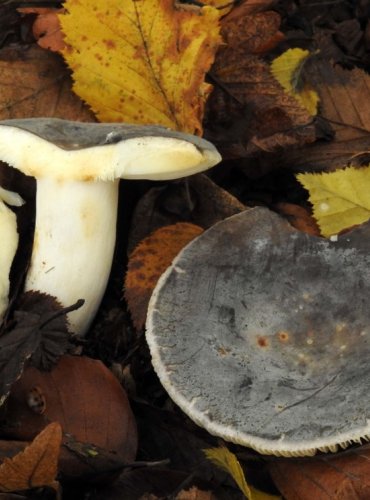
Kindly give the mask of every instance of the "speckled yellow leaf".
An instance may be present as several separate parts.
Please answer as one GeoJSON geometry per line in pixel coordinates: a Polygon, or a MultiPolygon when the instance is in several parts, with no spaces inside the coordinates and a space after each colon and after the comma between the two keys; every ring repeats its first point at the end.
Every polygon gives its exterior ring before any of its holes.
{"type": "Polygon", "coordinates": [[[249,500],[281,500],[281,497],[279,497],[265,493],[254,488],[247,483],[243,470],[236,456],[228,450],[229,449],[224,446],[216,448],[211,448],[203,450],[208,460],[209,460],[222,469],[230,474],[244,495],[249,500]]]}
{"type": "Polygon", "coordinates": [[[175,6],[173,0],[67,0],[64,5],[67,10],[66,14],[60,15],[62,29],[69,48],[62,53],[73,72],[74,91],[90,105],[100,121],[120,121],[144,124],[159,124],[187,132],[201,134],[204,103],[212,87],[204,82],[205,74],[211,65],[220,40],[217,9],[208,6],[195,9],[184,9],[175,6]]]}
{"type": "Polygon", "coordinates": [[[310,196],[310,201],[313,205],[314,215],[318,222],[323,236],[329,236],[337,234],[343,230],[367,221],[370,217],[370,165],[362,168],[358,168],[350,167],[329,173],[309,174],[298,174],[298,179],[309,192],[310,196]]]}
{"type": "Polygon", "coordinates": [[[303,66],[311,55],[310,51],[297,48],[294,49],[289,49],[280,56],[273,60],[271,64],[271,71],[273,75],[282,86],[287,93],[292,96],[312,115],[316,115],[319,99],[318,95],[306,82],[300,90],[297,86],[297,82],[301,77],[301,71],[303,66]]]}

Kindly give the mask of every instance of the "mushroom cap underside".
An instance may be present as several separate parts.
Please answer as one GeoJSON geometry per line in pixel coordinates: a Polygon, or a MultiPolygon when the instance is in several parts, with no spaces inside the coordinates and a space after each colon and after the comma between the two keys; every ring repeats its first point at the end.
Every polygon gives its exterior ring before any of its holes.
{"type": "Polygon", "coordinates": [[[370,344],[370,311],[367,300],[370,290],[370,223],[366,224],[338,237],[336,242],[298,232],[279,216],[264,208],[255,208],[234,216],[217,224],[190,243],[179,255],[160,279],[150,302],[147,323],[147,337],[155,370],[168,393],[189,417],[212,434],[267,454],[294,456],[314,454],[317,450],[330,451],[370,437],[368,385],[370,344]]]}
{"type": "Polygon", "coordinates": [[[198,137],[157,126],[144,126],[114,123],[91,123],[75,122],[52,118],[31,118],[27,119],[0,121],[0,160],[4,161],[28,175],[36,177],[52,176],[61,180],[111,180],[118,178],[172,179],[204,171],[219,162],[221,158],[214,146],[207,141],[198,137]]]}

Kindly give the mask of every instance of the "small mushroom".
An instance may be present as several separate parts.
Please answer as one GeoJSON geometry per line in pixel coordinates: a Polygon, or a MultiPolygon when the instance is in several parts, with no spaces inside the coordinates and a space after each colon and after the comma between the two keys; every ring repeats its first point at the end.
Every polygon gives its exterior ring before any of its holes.
{"type": "Polygon", "coordinates": [[[155,126],[136,126],[124,124],[103,124],[70,122],[58,119],[38,119],[10,120],[0,122],[0,160],[28,175],[37,178],[36,211],[36,221],[31,264],[26,278],[25,289],[43,292],[55,296],[64,305],[69,305],[82,297],[86,304],[79,310],[69,314],[69,319],[73,332],[84,335],[93,319],[105,290],[110,271],[115,243],[119,178],[134,179],[173,179],[193,174],[207,169],[220,161],[220,156],[214,147],[206,141],[190,135],[155,126]]]}
{"type": "Polygon", "coordinates": [[[232,442],[253,448],[262,453],[289,456],[314,454],[317,450],[330,451],[370,438],[370,403],[368,391],[370,345],[370,311],[368,300],[370,293],[370,222],[338,237],[333,241],[299,232],[277,215],[264,208],[255,208],[229,218],[213,226],[184,248],[160,279],[150,301],[147,319],[147,338],[155,370],[169,395],[190,418],[213,434],[232,442]]]}
{"type": "Polygon", "coordinates": [[[6,205],[19,206],[23,205],[23,201],[19,194],[4,189],[0,187],[0,235],[1,240],[0,249],[0,325],[4,314],[8,306],[9,298],[9,290],[10,286],[9,277],[11,267],[18,245],[18,236],[16,215],[6,205]]]}

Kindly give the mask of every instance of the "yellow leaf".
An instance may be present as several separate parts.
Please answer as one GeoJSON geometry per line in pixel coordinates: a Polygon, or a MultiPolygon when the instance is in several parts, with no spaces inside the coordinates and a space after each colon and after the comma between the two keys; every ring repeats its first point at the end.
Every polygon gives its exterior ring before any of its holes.
{"type": "Polygon", "coordinates": [[[68,12],[59,16],[68,48],[62,52],[73,73],[74,91],[90,105],[100,121],[121,121],[144,124],[158,124],[186,132],[201,134],[204,105],[211,88],[204,80],[205,74],[212,64],[216,50],[221,40],[219,33],[219,11],[211,6],[187,9],[175,6],[173,0],[67,0],[64,5],[68,12]]]}
{"type": "Polygon", "coordinates": [[[219,447],[217,448],[211,448],[203,450],[208,460],[212,462],[220,468],[227,472],[231,475],[241,491],[249,500],[253,500],[252,493],[250,488],[245,478],[244,473],[240,464],[235,455],[229,451],[226,447],[219,447]]]}
{"type": "Polygon", "coordinates": [[[332,172],[328,173],[310,174],[300,174],[296,177],[308,191],[310,195],[309,199],[313,206],[314,215],[320,227],[323,236],[328,236],[336,234],[343,230],[362,223],[366,221],[370,218],[370,165],[363,168],[358,168],[350,167],[332,172]]]}
{"type": "Polygon", "coordinates": [[[220,468],[229,473],[233,478],[239,488],[248,500],[278,500],[282,497],[279,497],[262,492],[248,485],[242,467],[234,454],[229,451],[226,447],[223,446],[218,448],[212,448],[203,450],[208,460],[212,462],[220,468]]]}
{"type": "Polygon", "coordinates": [[[292,96],[312,115],[316,115],[319,98],[318,94],[306,83],[304,84],[302,89],[299,89],[298,83],[302,76],[302,70],[309,57],[312,55],[308,50],[304,50],[299,48],[289,49],[280,56],[273,60],[271,64],[271,71],[273,75],[282,86],[287,93],[292,96]]]}

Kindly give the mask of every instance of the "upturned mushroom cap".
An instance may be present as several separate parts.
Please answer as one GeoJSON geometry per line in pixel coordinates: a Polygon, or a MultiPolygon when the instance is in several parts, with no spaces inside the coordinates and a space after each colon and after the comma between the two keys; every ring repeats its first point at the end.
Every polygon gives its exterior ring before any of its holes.
{"type": "Polygon", "coordinates": [[[171,397],[190,418],[213,434],[268,454],[293,456],[314,454],[317,450],[330,451],[370,437],[370,401],[368,393],[370,344],[370,309],[368,303],[370,291],[370,222],[339,237],[336,242],[298,232],[279,216],[263,208],[254,208],[221,222],[204,233],[186,247],[160,279],[150,302],[147,323],[147,336],[154,367],[163,385],[171,397]]]}
{"type": "Polygon", "coordinates": [[[118,178],[137,179],[142,178],[155,180],[162,179],[172,179],[186,176],[206,170],[220,161],[221,157],[212,144],[198,137],[157,126],[139,126],[124,124],[81,123],[52,118],[32,118],[26,119],[0,121],[0,160],[4,161],[26,174],[37,178],[44,177],[52,177],[61,180],[112,180],[118,178]]]}

